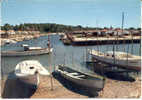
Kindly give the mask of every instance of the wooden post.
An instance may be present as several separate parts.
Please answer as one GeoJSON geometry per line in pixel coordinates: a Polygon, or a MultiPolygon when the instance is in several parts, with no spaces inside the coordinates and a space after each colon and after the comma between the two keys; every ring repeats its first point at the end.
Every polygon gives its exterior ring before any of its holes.
{"type": "Polygon", "coordinates": [[[53,91],[53,79],[52,78],[53,76],[51,74],[50,78],[51,76],[50,80],[51,78],[50,82],[51,80],[51,91],[53,91]]]}
{"type": "MultiPolygon", "coordinates": [[[[49,53],[49,61],[50,71],[52,74],[52,62],[51,55],[49,53]]],[[[53,77],[51,73],[50,77],[51,87],[51,92],[53,89],[53,81],[52,77],[53,77]]],[[[50,53],[50,51],[50,39],[48,34],[48,47],[50,53]]]]}

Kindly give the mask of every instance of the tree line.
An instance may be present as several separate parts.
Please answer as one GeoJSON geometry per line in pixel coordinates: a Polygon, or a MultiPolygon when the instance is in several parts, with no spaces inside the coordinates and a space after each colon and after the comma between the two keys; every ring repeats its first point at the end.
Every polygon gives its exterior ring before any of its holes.
{"type": "Polygon", "coordinates": [[[6,24],[3,26],[1,26],[1,29],[6,31],[10,30],[21,31],[33,31],[48,32],[61,32],[70,31],[81,30],[85,30],[94,29],[92,28],[87,27],[85,28],[80,25],[76,26],[66,25],[51,23],[46,23],[38,24],[30,23],[26,23],[18,25],[11,25],[7,23],[8,24],[6,24]]]}
{"type": "MultiPolygon", "coordinates": [[[[21,31],[33,31],[48,32],[64,32],[68,31],[67,32],[71,31],[86,30],[91,30],[100,29],[98,30],[105,29],[110,29],[106,27],[102,28],[90,27],[84,27],[80,25],[75,26],[67,25],[52,23],[38,23],[40,24],[34,23],[26,23],[18,25],[11,25],[7,23],[3,26],[1,26],[1,30],[5,30],[6,31],[10,30],[21,31]]],[[[128,29],[136,29],[132,27],[131,27],[128,29]]],[[[137,28],[137,30],[140,30],[140,28],[137,28]]]]}

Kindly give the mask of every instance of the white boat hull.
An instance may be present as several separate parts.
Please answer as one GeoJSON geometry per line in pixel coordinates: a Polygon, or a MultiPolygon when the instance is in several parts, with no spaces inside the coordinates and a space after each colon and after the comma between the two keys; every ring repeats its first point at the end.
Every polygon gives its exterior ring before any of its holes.
{"type": "Polygon", "coordinates": [[[52,47],[49,51],[48,49],[39,50],[25,51],[3,51],[1,52],[1,56],[7,57],[12,56],[30,56],[39,55],[48,54],[52,52],[53,51],[52,47]]]}
{"type": "Polygon", "coordinates": [[[28,88],[36,89],[39,83],[39,79],[38,79],[37,75],[27,75],[29,76],[26,76],[22,77],[24,76],[21,77],[17,76],[18,79],[23,83],[28,86],[28,88]]]}
{"type": "Polygon", "coordinates": [[[101,56],[93,54],[92,53],[92,58],[101,62],[113,65],[128,69],[134,70],[141,71],[141,59],[116,59],[113,57],[109,57],[101,55],[103,56],[101,56]]]}
{"type": "Polygon", "coordinates": [[[18,79],[22,82],[26,84],[24,85],[29,85],[30,88],[34,88],[37,87],[40,81],[39,75],[47,75],[47,76],[51,74],[37,61],[35,60],[26,60],[24,61],[23,61],[17,64],[15,70],[15,74],[18,79]]]}

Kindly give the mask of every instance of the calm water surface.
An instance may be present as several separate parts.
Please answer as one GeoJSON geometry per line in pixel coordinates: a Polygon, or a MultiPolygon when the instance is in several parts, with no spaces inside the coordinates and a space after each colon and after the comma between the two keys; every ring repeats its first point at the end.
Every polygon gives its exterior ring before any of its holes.
{"type": "MultiPolygon", "coordinates": [[[[1,59],[2,75],[3,77],[8,75],[10,72],[14,71],[16,64],[24,60],[38,60],[43,66],[49,70],[50,70],[50,72],[54,70],[54,66],[58,65],[59,64],[64,64],[64,63],[70,67],[71,67],[80,71],[87,72],[87,73],[91,73],[93,74],[94,72],[85,67],[85,63],[84,62],[87,57],[86,56],[86,49],[96,49],[96,51],[99,47],[99,50],[103,52],[108,51],[112,51],[113,49],[113,45],[94,46],[67,46],[63,45],[63,43],[58,39],[61,38],[57,35],[52,35],[54,36],[50,36],[51,44],[51,45],[53,48],[54,49],[52,54],[49,54],[37,56],[32,56],[14,57],[2,57],[1,59]]],[[[49,36],[43,36],[37,39],[31,39],[33,40],[19,42],[15,44],[11,44],[3,46],[1,48],[2,52],[4,50],[23,50],[23,47],[22,49],[21,44],[28,44],[31,46],[36,46],[47,47],[48,37],[49,36]]],[[[133,46],[130,44],[126,44],[124,45],[120,45],[114,46],[117,48],[118,46],[118,51],[124,51],[124,47],[126,51],[127,49],[128,51],[128,52],[136,55],[140,55],[140,44],[134,44],[133,46]],[[133,52],[132,53],[132,48],[133,48],[133,52]],[[129,47],[129,51],[128,49],[129,47]]]]}

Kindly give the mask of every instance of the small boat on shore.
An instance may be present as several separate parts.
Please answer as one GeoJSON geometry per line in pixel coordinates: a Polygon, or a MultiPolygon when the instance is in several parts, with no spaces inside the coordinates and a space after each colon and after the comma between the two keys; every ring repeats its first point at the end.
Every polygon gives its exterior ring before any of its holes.
{"type": "Polygon", "coordinates": [[[104,87],[105,81],[104,77],[98,76],[94,76],[86,74],[83,73],[75,70],[63,65],[58,65],[56,71],[57,72],[66,79],[72,82],[85,88],[86,88],[91,92],[101,91],[104,87]]]}
{"type": "Polygon", "coordinates": [[[22,50],[20,51],[1,51],[1,56],[6,56],[4,57],[9,56],[7,57],[12,56],[32,56],[37,55],[48,54],[52,52],[53,50],[53,48],[48,48],[34,47],[30,47],[27,45],[23,45],[24,49],[22,52],[22,50]]]}
{"type": "Polygon", "coordinates": [[[26,85],[28,85],[29,88],[33,88],[37,87],[40,81],[39,76],[40,75],[50,75],[50,74],[39,62],[35,60],[27,60],[23,61],[17,64],[15,70],[15,74],[18,79],[26,85]]]}
{"type": "Polygon", "coordinates": [[[118,66],[119,67],[128,69],[132,70],[141,71],[141,57],[139,56],[133,55],[129,53],[115,51],[115,53],[112,51],[111,51],[104,53],[94,50],[93,50],[89,52],[92,56],[93,58],[94,59],[99,61],[105,63],[112,65],[118,66]]]}

